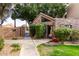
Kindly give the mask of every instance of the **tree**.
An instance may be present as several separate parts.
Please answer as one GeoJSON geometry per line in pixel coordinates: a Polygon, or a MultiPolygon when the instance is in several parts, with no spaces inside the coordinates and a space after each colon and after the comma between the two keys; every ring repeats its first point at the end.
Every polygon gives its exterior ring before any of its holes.
{"type": "Polygon", "coordinates": [[[15,14],[13,15],[12,16],[13,21],[14,19],[14,28],[16,28],[16,19],[18,16],[17,12],[13,9],[11,10],[14,12],[11,12],[15,14]]]}
{"type": "Polygon", "coordinates": [[[7,3],[0,3],[0,27],[6,19],[10,16],[10,9],[12,5],[13,4],[7,3]]]}
{"type": "Polygon", "coordinates": [[[66,5],[62,3],[53,3],[51,4],[47,3],[41,4],[43,3],[38,4],[34,4],[32,3],[30,4],[16,4],[15,9],[15,11],[20,15],[17,16],[14,12],[12,15],[12,18],[14,18],[13,16],[15,16],[15,18],[20,18],[23,20],[25,20],[29,22],[31,21],[32,22],[35,17],[41,12],[53,17],[63,17],[64,13],[65,15],[66,9],[66,5]]]}

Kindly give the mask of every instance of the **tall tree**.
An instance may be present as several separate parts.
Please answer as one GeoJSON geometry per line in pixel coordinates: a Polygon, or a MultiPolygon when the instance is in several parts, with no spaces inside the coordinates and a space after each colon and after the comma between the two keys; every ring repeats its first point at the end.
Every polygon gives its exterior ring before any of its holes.
{"type": "Polygon", "coordinates": [[[6,19],[10,16],[10,9],[12,5],[13,4],[7,3],[0,3],[0,27],[6,19]]]}
{"type": "Polygon", "coordinates": [[[66,5],[62,3],[50,3],[52,4],[46,3],[41,4],[43,3],[32,4],[34,3],[30,4],[18,4],[15,6],[15,10],[18,14],[18,16],[14,13],[13,12],[12,17],[13,19],[15,15],[15,18],[21,18],[22,20],[26,20],[30,22],[30,21],[34,21],[33,20],[40,12],[44,13],[53,17],[62,17],[66,11],[66,5]]]}

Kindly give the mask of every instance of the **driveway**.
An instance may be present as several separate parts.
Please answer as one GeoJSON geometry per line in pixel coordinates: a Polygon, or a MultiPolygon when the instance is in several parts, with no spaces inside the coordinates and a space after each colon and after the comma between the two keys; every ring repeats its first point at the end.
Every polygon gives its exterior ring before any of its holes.
{"type": "Polygon", "coordinates": [[[6,45],[7,44],[18,43],[22,45],[21,52],[20,51],[20,56],[39,56],[39,54],[36,47],[37,47],[37,45],[44,43],[49,41],[49,39],[43,39],[37,40],[33,40],[29,37],[24,38],[26,39],[18,40],[5,40],[6,45]]]}

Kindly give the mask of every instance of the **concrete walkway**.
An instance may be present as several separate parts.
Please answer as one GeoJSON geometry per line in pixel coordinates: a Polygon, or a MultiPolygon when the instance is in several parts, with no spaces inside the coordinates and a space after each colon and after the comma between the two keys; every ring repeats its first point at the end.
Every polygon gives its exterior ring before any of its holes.
{"type": "Polygon", "coordinates": [[[26,38],[21,40],[5,40],[5,43],[10,44],[14,43],[18,43],[22,45],[21,52],[20,51],[20,56],[39,56],[39,54],[36,47],[37,47],[37,45],[44,43],[49,41],[49,39],[43,39],[37,40],[33,40],[29,37],[26,38]]]}

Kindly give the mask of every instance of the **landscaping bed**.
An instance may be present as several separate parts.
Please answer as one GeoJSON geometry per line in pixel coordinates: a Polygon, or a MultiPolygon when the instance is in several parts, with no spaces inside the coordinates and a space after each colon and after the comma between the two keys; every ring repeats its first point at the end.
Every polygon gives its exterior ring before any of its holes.
{"type": "Polygon", "coordinates": [[[79,56],[79,30],[66,27],[57,27],[59,28],[55,28],[52,33],[52,37],[51,41],[48,42],[40,45],[38,46],[37,47],[39,52],[41,56],[79,56]]]}
{"type": "Polygon", "coordinates": [[[43,56],[79,56],[79,45],[55,45],[49,46],[51,45],[40,44],[42,45],[37,46],[37,48],[39,52],[40,55],[43,56]]]}
{"type": "Polygon", "coordinates": [[[0,52],[0,56],[19,56],[20,52],[20,51],[21,50],[13,51],[13,47],[9,44],[5,44],[3,48],[0,52]]]}

